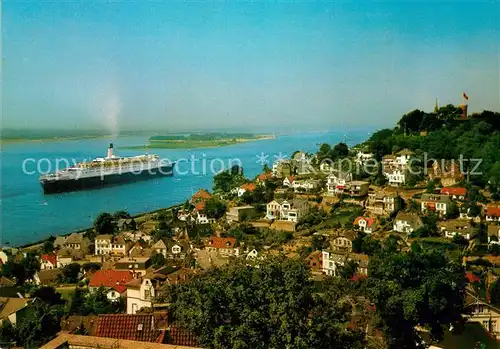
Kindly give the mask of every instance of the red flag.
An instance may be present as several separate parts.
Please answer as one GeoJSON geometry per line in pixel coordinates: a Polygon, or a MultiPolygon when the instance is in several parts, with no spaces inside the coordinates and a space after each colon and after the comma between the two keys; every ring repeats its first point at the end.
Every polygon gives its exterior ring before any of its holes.
{"type": "Polygon", "coordinates": [[[467,100],[469,99],[468,95],[464,92],[463,93],[463,97],[466,101],[467,100]]]}

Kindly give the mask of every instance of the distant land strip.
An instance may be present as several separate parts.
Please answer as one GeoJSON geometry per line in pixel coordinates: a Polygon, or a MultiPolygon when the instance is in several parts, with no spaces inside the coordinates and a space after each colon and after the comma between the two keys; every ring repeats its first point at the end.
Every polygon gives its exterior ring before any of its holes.
{"type": "Polygon", "coordinates": [[[259,135],[247,134],[213,133],[208,134],[175,135],[159,136],[153,136],[148,139],[148,144],[143,145],[119,147],[125,149],[184,149],[220,147],[233,145],[245,142],[270,139],[274,139],[274,135],[259,135]]]}

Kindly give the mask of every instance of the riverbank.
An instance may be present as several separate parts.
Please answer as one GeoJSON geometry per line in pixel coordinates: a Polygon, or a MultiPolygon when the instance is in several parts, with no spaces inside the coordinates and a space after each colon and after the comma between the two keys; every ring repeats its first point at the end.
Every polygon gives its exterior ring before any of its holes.
{"type": "MultiPolygon", "coordinates": [[[[73,234],[83,234],[94,228],[89,226],[88,228],[80,229],[62,234],[57,234],[41,240],[17,246],[8,246],[11,248],[24,249],[22,250],[36,249],[41,248],[45,242],[49,241],[53,238],[58,236],[63,237],[67,237],[73,234]]],[[[168,207],[150,211],[144,212],[130,216],[135,220],[140,219],[146,216],[156,214],[160,212],[166,211],[170,211],[177,207],[180,208],[182,207],[182,203],[176,204],[168,207]]]]}
{"type": "Polygon", "coordinates": [[[187,149],[210,148],[214,148],[228,146],[249,142],[263,140],[268,140],[276,138],[272,135],[264,135],[260,136],[256,136],[255,138],[241,138],[227,139],[205,140],[193,140],[189,139],[185,140],[150,140],[148,144],[144,145],[134,146],[128,146],[118,147],[121,149],[138,149],[142,150],[153,149],[187,149]]]}

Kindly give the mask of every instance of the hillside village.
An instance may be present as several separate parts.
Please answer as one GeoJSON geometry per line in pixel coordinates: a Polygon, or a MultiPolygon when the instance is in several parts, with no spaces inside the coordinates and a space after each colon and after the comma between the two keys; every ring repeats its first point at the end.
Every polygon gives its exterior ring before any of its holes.
{"type": "MultiPolygon", "coordinates": [[[[359,311],[360,304],[371,309],[380,309],[380,305],[361,292],[387,251],[409,255],[431,250],[455,262],[464,282],[462,316],[467,326],[478,326],[483,335],[472,337],[473,343],[500,340],[500,200],[490,181],[474,181],[470,172],[458,161],[459,155],[425,158],[415,140],[426,142],[434,133],[445,132],[434,126],[421,127],[431,116],[413,113],[403,116],[405,125],[376,133],[366,142],[351,148],[343,143],[332,145],[324,144],[313,154],[297,151],[289,157],[264,166],[263,171],[254,178],[246,178],[243,168],[236,166],[214,176],[213,188],[201,188],[182,205],[135,217],[123,212],[101,214],[89,230],[51,239],[42,244],[23,248],[3,248],[0,254],[2,268],[0,317],[4,324],[0,332],[0,340],[12,346],[42,344],[49,341],[73,341],[83,347],[86,340],[101,338],[104,346],[107,338],[191,347],[205,347],[206,339],[187,326],[182,326],[172,317],[169,290],[210,274],[214,268],[233,268],[238,265],[264,269],[268,263],[296,263],[304,266],[311,280],[318,285],[338,277],[356,285],[356,304],[349,311],[348,328],[363,331],[371,345],[383,343],[387,333],[378,329],[370,311],[359,311]],[[36,314],[58,305],[42,331],[38,330],[36,314]],[[419,126],[412,129],[409,120],[420,118],[419,126]]],[[[449,132],[462,128],[462,122],[470,123],[476,128],[484,127],[481,115],[458,121],[449,117],[450,105],[429,114],[437,120],[446,121],[449,132]]],[[[427,321],[418,324],[424,329],[427,321]]],[[[490,130],[498,138],[498,131],[490,130]]]]}

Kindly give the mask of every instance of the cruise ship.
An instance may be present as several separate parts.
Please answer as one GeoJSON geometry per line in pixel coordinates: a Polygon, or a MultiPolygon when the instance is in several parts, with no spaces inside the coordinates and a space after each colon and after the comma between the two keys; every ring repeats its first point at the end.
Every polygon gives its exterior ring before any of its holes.
{"type": "Polygon", "coordinates": [[[147,154],[131,157],[120,157],[113,154],[113,143],[109,145],[106,158],[97,158],[88,162],[83,162],[56,172],[40,176],[40,183],[45,194],[59,193],[63,192],[83,190],[140,181],[163,176],[172,176],[175,163],[163,160],[157,154],[147,154]]]}

